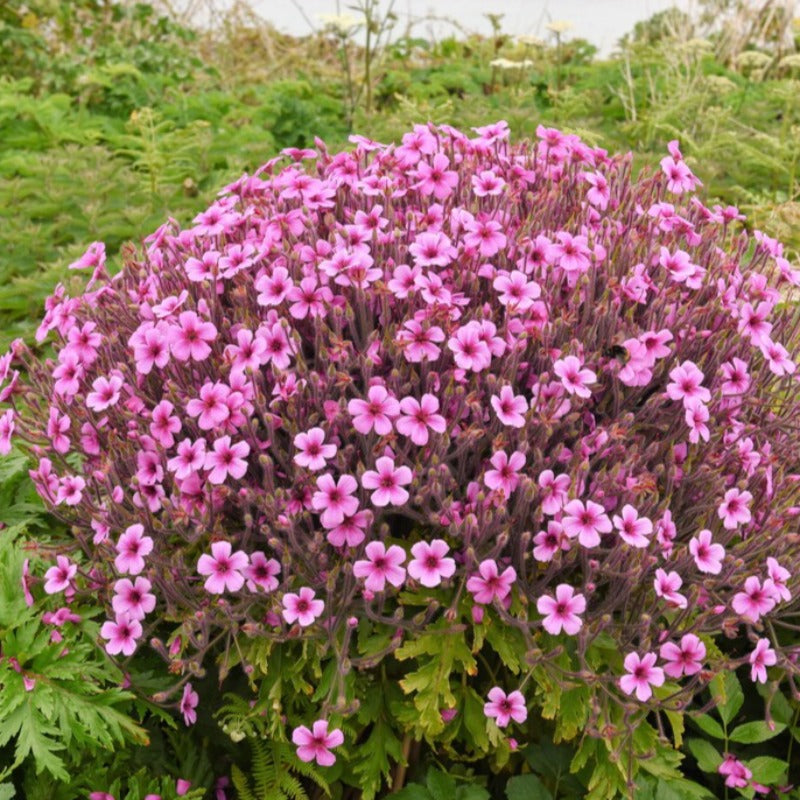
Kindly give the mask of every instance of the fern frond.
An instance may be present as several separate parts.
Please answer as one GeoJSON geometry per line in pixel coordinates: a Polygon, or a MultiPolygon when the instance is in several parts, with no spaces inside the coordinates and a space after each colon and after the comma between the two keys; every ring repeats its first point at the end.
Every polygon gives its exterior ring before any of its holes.
{"type": "Polygon", "coordinates": [[[257,800],[250,788],[248,779],[237,765],[232,765],[231,772],[231,777],[233,785],[237,793],[239,800],[257,800]]]}

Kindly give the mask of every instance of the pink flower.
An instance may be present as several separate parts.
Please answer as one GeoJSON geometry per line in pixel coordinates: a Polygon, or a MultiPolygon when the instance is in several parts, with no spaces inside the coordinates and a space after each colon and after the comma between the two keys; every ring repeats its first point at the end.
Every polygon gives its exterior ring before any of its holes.
{"type": "Polygon", "coordinates": [[[682,364],[670,371],[669,376],[672,382],[667,385],[666,390],[668,397],[673,400],[682,400],[686,407],[691,400],[698,400],[704,403],[709,403],[711,398],[710,391],[702,386],[704,375],[692,361],[684,361],[682,364]]]}
{"type": "Polygon", "coordinates": [[[272,306],[279,305],[287,296],[294,285],[293,281],[289,277],[289,272],[285,267],[276,266],[269,275],[265,274],[259,277],[254,284],[255,288],[259,293],[257,299],[258,304],[264,306],[272,306]]]}
{"type": "Polygon", "coordinates": [[[510,386],[506,385],[501,388],[499,395],[492,395],[490,399],[491,404],[501,422],[505,425],[517,428],[522,428],[525,424],[525,414],[528,409],[528,404],[526,398],[521,395],[514,395],[514,391],[510,386]]]}
{"type": "Polygon", "coordinates": [[[775,650],[771,648],[769,639],[760,637],[755,648],[750,655],[748,660],[751,665],[751,681],[756,682],[765,683],[767,680],[767,674],[766,667],[777,664],[777,656],[775,650]]]}
{"type": "Polygon", "coordinates": [[[498,299],[501,304],[508,306],[514,313],[527,311],[534,305],[534,301],[541,297],[541,287],[535,282],[530,280],[526,274],[518,270],[514,270],[506,275],[501,274],[493,280],[493,286],[499,293],[498,299]]]}
{"type": "Polygon", "coordinates": [[[424,586],[429,588],[439,585],[442,579],[451,577],[455,572],[455,562],[453,558],[445,557],[450,548],[443,539],[435,539],[429,543],[422,541],[415,543],[411,549],[411,553],[414,558],[408,565],[408,575],[418,581],[424,586]]]}
{"type": "Polygon", "coordinates": [[[648,537],[653,533],[653,524],[647,517],[639,517],[638,511],[632,506],[628,504],[623,507],[621,515],[613,515],[613,524],[617,529],[621,539],[633,547],[640,548],[648,547],[650,541],[648,537]]]}
{"type": "Polygon", "coordinates": [[[379,435],[389,434],[392,430],[392,420],[400,414],[400,405],[396,398],[390,395],[383,385],[375,385],[369,388],[367,395],[367,400],[355,399],[350,400],[348,404],[348,411],[353,417],[353,426],[358,432],[366,435],[373,429],[379,435]]]}
{"type": "Polygon", "coordinates": [[[665,674],[673,678],[679,678],[684,675],[690,676],[699,672],[706,657],[706,648],[702,641],[694,634],[685,634],[678,645],[672,642],[665,642],[660,649],[660,657],[667,662],[664,668],[665,674]]]}
{"type": "Polygon", "coordinates": [[[307,763],[315,760],[321,766],[332,766],[335,762],[337,757],[329,750],[340,745],[344,742],[344,735],[340,729],[335,729],[328,731],[328,722],[324,720],[319,720],[313,723],[313,732],[305,726],[300,726],[294,729],[292,735],[292,741],[297,747],[297,755],[300,760],[307,763]]]}
{"type": "Polygon", "coordinates": [[[198,561],[197,570],[199,574],[207,576],[204,586],[209,593],[220,594],[227,590],[234,592],[240,590],[246,581],[242,573],[248,565],[248,555],[240,550],[233,553],[231,544],[226,541],[218,541],[211,544],[211,555],[205,554],[201,555],[198,561]]]}
{"type": "Polygon", "coordinates": [[[128,527],[120,537],[116,546],[118,554],[114,562],[117,570],[124,574],[137,575],[143,571],[145,566],[144,556],[148,555],[153,549],[153,539],[144,535],[144,527],[140,524],[135,524],[128,527]]]}
{"type": "Polygon", "coordinates": [[[156,597],[150,591],[152,585],[150,581],[142,577],[136,577],[134,581],[127,579],[120,579],[114,583],[114,595],[112,599],[112,607],[117,615],[126,615],[130,618],[140,620],[155,609],[156,597]]]}
{"type": "Polygon", "coordinates": [[[315,427],[303,433],[297,434],[294,439],[294,446],[300,451],[294,456],[294,460],[298,465],[314,471],[326,468],[327,460],[333,459],[338,449],[335,444],[324,444],[325,434],[323,428],[315,427]]]}
{"type": "Polygon", "coordinates": [[[763,614],[769,613],[775,606],[779,597],[772,582],[769,578],[765,579],[763,585],[757,576],[750,576],[745,581],[743,591],[736,593],[732,601],[732,606],[735,612],[747,620],[753,622],[757,622],[763,614]]]}
{"type": "Polygon", "coordinates": [[[403,415],[397,419],[395,426],[398,432],[405,436],[410,437],[413,443],[419,446],[427,445],[429,438],[428,428],[438,433],[444,433],[446,429],[446,419],[438,413],[439,409],[439,402],[435,395],[426,392],[419,401],[412,397],[405,397],[400,402],[400,410],[403,415]]]}
{"type": "Polygon", "coordinates": [[[791,577],[790,571],[780,565],[774,557],[767,557],[767,569],[769,578],[772,582],[773,588],[779,599],[787,602],[791,600],[792,595],[785,582],[791,577]]]}
{"type": "Polygon", "coordinates": [[[150,431],[152,435],[161,446],[166,449],[171,448],[174,444],[174,435],[180,431],[182,426],[179,417],[173,414],[174,408],[173,404],[167,400],[161,400],[153,410],[151,418],[150,431]]]}
{"type": "Polygon", "coordinates": [[[654,580],[654,587],[656,595],[666,600],[667,604],[672,607],[683,608],[687,607],[687,601],[686,597],[678,592],[682,585],[682,579],[678,573],[674,571],[667,572],[660,568],[656,570],[656,576],[654,580]]]}
{"type": "Polygon", "coordinates": [[[79,476],[65,476],[59,481],[55,501],[56,504],[64,503],[69,506],[74,506],[81,502],[83,489],[85,488],[86,484],[85,480],[79,476]]]}
{"type": "Polygon", "coordinates": [[[421,194],[426,195],[433,194],[437,200],[441,200],[450,195],[458,182],[458,173],[448,169],[450,163],[448,157],[441,153],[437,153],[433,158],[432,166],[423,160],[419,162],[415,175],[417,182],[414,186],[421,194]]]}
{"type": "Polygon", "coordinates": [[[355,514],[358,510],[359,504],[357,498],[352,496],[358,487],[356,479],[349,475],[341,475],[336,483],[331,475],[327,474],[317,478],[318,491],[312,496],[312,507],[317,511],[321,511],[321,521],[324,527],[331,528],[340,524],[346,516],[355,514]]]}
{"type": "Polygon", "coordinates": [[[224,436],[214,441],[213,450],[205,455],[204,470],[211,470],[208,479],[211,484],[223,484],[229,475],[237,480],[242,478],[247,471],[248,467],[247,457],[250,452],[250,446],[245,442],[238,442],[232,445],[230,436],[224,436]]]}
{"type": "Polygon", "coordinates": [[[537,601],[537,611],[544,616],[542,624],[546,631],[554,635],[558,635],[563,631],[569,635],[576,635],[582,625],[582,621],[578,615],[583,613],[587,607],[584,595],[575,593],[574,587],[562,583],[557,586],[555,592],[555,598],[549,595],[543,595],[537,601]]]}
{"type": "Polygon", "coordinates": [[[364,510],[351,515],[346,515],[341,522],[331,527],[326,534],[327,540],[333,545],[337,547],[341,547],[345,546],[352,547],[358,546],[365,538],[365,531],[371,520],[371,512],[364,510]]]}
{"type": "Polygon", "coordinates": [[[524,697],[520,691],[516,690],[507,694],[499,687],[495,686],[488,693],[489,702],[484,704],[484,713],[486,717],[494,718],[498,727],[506,727],[512,719],[516,722],[522,724],[527,718],[527,711],[524,697]]]}
{"type": "Polygon", "coordinates": [[[685,420],[690,430],[689,441],[696,444],[701,439],[708,442],[710,438],[710,431],[706,424],[710,417],[709,411],[707,406],[698,400],[688,400],[685,404],[685,420]]]}
{"type": "Polygon", "coordinates": [[[424,232],[417,235],[416,239],[409,247],[409,251],[414,258],[416,264],[421,267],[432,266],[444,267],[451,263],[459,252],[453,247],[450,238],[442,232],[424,232]]]}
{"type": "Polygon", "coordinates": [[[723,395],[733,395],[742,394],[747,391],[750,385],[750,379],[746,361],[738,358],[733,358],[731,362],[725,362],[720,367],[724,381],[721,386],[723,395]]]}
{"type": "Polygon", "coordinates": [[[562,522],[565,534],[570,538],[578,538],[580,545],[588,548],[597,546],[600,542],[600,534],[612,532],[612,524],[601,505],[592,501],[587,501],[585,505],[581,500],[576,499],[567,503],[563,509],[564,516],[562,522]]]}
{"type": "Polygon", "coordinates": [[[137,372],[144,375],[150,374],[154,366],[161,369],[168,363],[170,354],[169,341],[169,326],[164,322],[160,322],[154,325],[151,321],[143,324],[130,338],[129,343],[133,349],[137,372]]]}
{"type": "Polygon", "coordinates": [[[748,339],[755,347],[769,340],[773,325],[767,321],[774,307],[772,303],[763,300],[754,308],[751,303],[745,303],[740,310],[738,328],[739,332],[748,339]]]}
{"type": "Polygon", "coordinates": [[[392,545],[387,549],[381,541],[374,541],[367,544],[365,548],[366,560],[357,560],[353,566],[353,574],[359,578],[365,578],[365,588],[372,592],[379,592],[384,590],[387,581],[393,586],[398,587],[402,585],[406,576],[406,569],[400,566],[406,559],[406,553],[400,546],[392,545]]]}
{"type": "Polygon", "coordinates": [[[752,771],[731,754],[725,754],[723,761],[718,768],[718,774],[726,776],[725,785],[732,788],[744,788],[748,786],[752,777],[752,771]]]}
{"type": "Polygon", "coordinates": [[[507,597],[517,576],[515,569],[509,565],[501,574],[495,559],[484,559],[479,566],[479,574],[471,576],[467,581],[466,587],[468,591],[472,593],[476,603],[489,604],[496,599],[501,601],[507,597]]]}
{"type": "Polygon", "coordinates": [[[70,429],[70,419],[68,415],[59,415],[57,408],[51,407],[49,413],[49,417],[47,425],[47,435],[50,439],[56,452],[63,454],[69,452],[70,441],[66,434],[70,429]]]}
{"type": "Polygon", "coordinates": [[[702,185],[699,180],[695,177],[684,161],[666,155],[660,162],[662,170],[667,178],[667,187],[669,191],[675,194],[681,194],[684,192],[692,192],[698,186],[702,185]]]}
{"type": "Polygon", "coordinates": [[[95,380],[92,385],[93,391],[88,393],[86,397],[86,403],[87,407],[97,412],[102,411],[114,405],[119,401],[123,380],[119,375],[112,375],[110,378],[100,377],[95,380]]]}
{"type": "Polygon", "coordinates": [[[788,351],[780,344],[766,337],[760,342],[759,346],[762,353],[768,362],[770,371],[777,376],[781,376],[794,373],[796,369],[796,365],[789,357],[788,351]]]}
{"type": "Polygon", "coordinates": [[[564,532],[561,524],[553,520],[549,520],[547,525],[547,529],[539,531],[534,537],[533,541],[535,546],[533,552],[534,558],[538,561],[543,562],[547,562],[551,561],[559,550],[565,551],[570,549],[569,539],[564,532]]]}
{"type": "Polygon", "coordinates": [[[183,715],[185,725],[188,727],[196,722],[197,716],[196,709],[199,703],[199,694],[193,690],[191,682],[185,684],[182,697],[180,703],[180,710],[183,715]]]}
{"type": "Polygon", "coordinates": [[[540,473],[537,481],[541,491],[540,500],[543,512],[547,515],[552,516],[558,513],[567,502],[570,479],[568,475],[562,474],[556,476],[552,470],[547,469],[540,473]]]}
{"type": "Polygon", "coordinates": [[[277,589],[279,582],[276,576],[281,572],[281,566],[275,558],[268,559],[262,551],[255,551],[249,555],[249,565],[242,571],[247,583],[247,588],[251,591],[256,591],[259,587],[268,593],[277,589]]]}
{"type": "Polygon", "coordinates": [[[562,385],[570,395],[574,394],[580,397],[587,398],[591,396],[591,391],[585,384],[594,383],[598,379],[593,371],[583,367],[582,360],[572,355],[555,361],[553,367],[555,373],[561,380],[562,385]]]}
{"type": "Polygon", "coordinates": [[[205,463],[206,459],[206,444],[205,439],[200,439],[194,442],[187,438],[180,443],[177,448],[177,455],[173,458],[169,460],[167,466],[170,471],[175,472],[176,479],[181,481],[186,479],[201,469],[205,463]]]}
{"type": "Polygon", "coordinates": [[[439,357],[441,350],[435,343],[444,341],[445,335],[441,328],[437,326],[424,327],[414,319],[404,322],[403,329],[397,333],[397,341],[403,345],[403,354],[406,360],[413,363],[418,363],[426,359],[432,361],[439,357]]]}
{"type": "Polygon", "coordinates": [[[702,529],[698,535],[689,542],[689,550],[695,561],[697,567],[701,572],[715,575],[720,573],[722,568],[722,561],[725,556],[725,548],[720,544],[712,542],[712,535],[711,531],[707,529],[702,529]]]}
{"type": "Polygon", "coordinates": [[[178,361],[186,361],[190,359],[201,361],[207,358],[211,352],[211,348],[208,343],[214,341],[217,335],[217,330],[213,323],[204,321],[193,311],[184,311],[179,315],[177,324],[169,327],[167,336],[172,354],[178,361]]]}
{"type": "Polygon", "coordinates": [[[402,506],[409,500],[409,493],[402,486],[410,484],[413,478],[411,470],[406,466],[395,467],[394,459],[386,455],[376,460],[376,471],[366,471],[362,476],[361,481],[363,488],[372,490],[371,501],[376,506],[381,507],[391,504],[397,506],[402,506]]]}
{"type": "Polygon", "coordinates": [[[198,427],[205,431],[214,429],[223,425],[230,416],[230,409],[227,403],[230,392],[230,388],[219,382],[215,383],[206,382],[200,389],[199,398],[193,398],[186,404],[186,410],[189,415],[197,418],[198,427]]]}
{"type": "Polygon", "coordinates": [[[582,235],[574,236],[565,231],[560,231],[556,233],[557,243],[554,244],[552,249],[559,267],[568,274],[577,275],[585,272],[589,269],[591,252],[588,246],[587,237],[582,235]]]}
{"type": "Polygon", "coordinates": [[[649,700],[652,695],[652,686],[662,686],[665,680],[664,671],[655,665],[657,658],[656,653],[648,652],[641,658],[635,651],[627,655],[624,660],[624,668],[628,673],[619,679],[620,688],[627,694],[636,693],[636,697],[642,702],[649,700]]]}
{"type": "Polygon", "coordinates": [[[50,567],[45,574],[46,581],[44,587],[44,591],[48,594],[53,594],[64,591],[70,587],[73,579],[77,573],[77,565],[72,563],[66,556],[60,555],[55,558],[57,562],[56,566],[50,567]]]}
{"type": "Polygon", "coordinates": [[[185,779],[180,778],[176,780],[176,787],[175,791],[177,796],[185,796],[189,791],[191,787],[191,782],[185,779]]]}
{"type": "Polygon", "coordinates": [[[498,253],[507,244],[507,238],[502,232],[502,225],[495,220],[487,219],[476,219],[467,223],[464,241],[467,246],[476,250],[485,258],[490,258],[498,253]]]}
{"type": "Polygon", "coordinates": [[[741,491],[734,488],[726,491],[724,498],[718,509],[718,514],[723,523],[724,527],[729,530],[734,530],[741,524],[745,524],[751,521],[751,514],[748,505],[752,500],[752,494],[747,491],[741,491]]]}
{"type": "Polygon", "coordinates": [[[483,197],[491,195],[493,196],[501,194],[503,189],[506,185],[505,181],[490,170],[484,170],[475,175],[473,175],[471,179],[474,194],[479,197],[483,197]]]}
{"type": "Polygon", "coordinates": [[[11,451],[11,438],[14,433],[14,411],[10,408],[0,419],[0,455],[8,455],[11,451]]]}
{"type": "Polygon", "coordinates": [[[101,627],[100,635],[108,641],[104,649],[111,655],[121,654],[125,656],[131,656],[137,648],[137,640],[142,634],[142,627],[139,621],[124,615],[117,615],[115,621],[105,621],[101,627]]]}
{"type": "Polygon", "coordinates": [[[312,625],[316,619],[321,615],[324,609],[324,601],[315,598],[315,593],[310,587],[302,587],[298,593],[285,593],[282,599],[283,610],[282,615],[286,622],[292,625],[296,620],[301,627],[306,627],[312,625]]]}
{"type": "Polygon", "coordinates": [[[333,299],[333,295],[330,289],[326,286],[319,287],[315,277],[306,277],[301,280],[299,286],[290,288],[286,297],[292,304],[289,309],[290,315],[296,319],[304,319],[308,316],[315,317],[322,317],[326,312],[326,305],[330,304],[333,299]]]}
{"type": "Polygon", "coordinates": [[[448,347],[454,354],[454,358],[457,365],[461,369],[479,372],[488,367],[491,362],[492,354],[487,344],[484,340],[481,327],[475,320],[458,328],[453,336],[447,342],[448,347]]]}
{"type": "Polygon", "coordinates": [[[484,478],[484,482],[489,489],[502,491],[507,498],[519,486],[519,471],[525,466],[525,455],[517,450],[509,456],[502,450],[493,455],[490,462],[495,469],[486,471],[484,478]]]}

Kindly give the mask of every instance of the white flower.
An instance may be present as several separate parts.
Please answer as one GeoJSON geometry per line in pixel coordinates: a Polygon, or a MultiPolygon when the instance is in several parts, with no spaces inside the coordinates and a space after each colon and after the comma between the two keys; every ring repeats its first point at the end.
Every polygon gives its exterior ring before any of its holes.
{"type": "Polygon", "coordinates": [[[556,20],[544,26],[550,31],[559,35],[573,29],[575,25],[571,22],[566,20],[556,20]]]}
{"type": "Polygon", "coordinates": [[[349,14],[325,14],[318,14],[317,17],[327,26],[335,29],[337,33],[346,34],[355,28],[359,27],[364,23],[358,18],[349,14]]]}

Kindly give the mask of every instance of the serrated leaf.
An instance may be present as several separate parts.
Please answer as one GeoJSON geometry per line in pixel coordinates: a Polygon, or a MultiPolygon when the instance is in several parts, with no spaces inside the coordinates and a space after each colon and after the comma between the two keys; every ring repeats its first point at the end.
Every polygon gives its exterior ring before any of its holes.
{"type": "Polygon", "coordinates": [[[751,744],[765,742],[777,736],[785,730],[786,725],[779,723],[773,723],[772,730],[764,720],[744,723],[736,728],[730,733],[729,740],[735,742],[745,744],[751,744]]]}
{"type": "Polygon", "coordinates": [[[716,710],[720,717],[726,725],[732,721],[741,708],[744,701],[744,695],[740,682],[733,671],[725,671],[714,677],[709,685],[712,695],[717,703],[716,710]]]}
{"type": "Polygon", "coordinates": [[[700,714],[702,715],[692,716],[691,718],[703,732],[713,737],[720,739],[724,739],[725,735],[721,725],[712,717],[708,714],[700,714]]]}
{"type": "Polygon", "coordinates": [[[705,740],[694,738],[689,738],[686,743],[689,750],[695,758],[700,769],[705,772],[716,772],[723,759],[720,753],[715,749],[713,745],[705,740]]]}
{"type": "Polygon", "coordinates": [[[789,765],[784,761],[780,759],[768,756],[759,756],[745,762],[746,766],[752,771],[754,781],[767,785],[772,785],[784,780],[789,765]]]}
{"type": "Polygon", "coordinates": [[[432,768],[428,772],[426,778],[426,786],[433,800],[452,800],[455,793],[456,787],[455,781],[450,775],[432,768]]]}
{"type": "Polygon", "coordinates": [[[416,783],[410,783],[397,792],[390,795],[393,800],[434,800],[426,787],[416,783]]]}
{"type": "Polygon", "coordinates": [[[528,774],[511,777],[505,787],[505,792],[507,800],[552,800],[552,794],[536,775],[532,774],[528,774]]]}
{"type": "Polygon", "coordinates": [[[683,742],[683,735],[685,731],[685,721],[683,713],[667,710],[664,710],[672,728],[675,747],[680,748],[683,742]]]}
{"type": "Polygon", "coordinates": [[[490,800],[490,793],[483,787],[473,784],[459,786],[455,795],[455,800],[490,800]]]}

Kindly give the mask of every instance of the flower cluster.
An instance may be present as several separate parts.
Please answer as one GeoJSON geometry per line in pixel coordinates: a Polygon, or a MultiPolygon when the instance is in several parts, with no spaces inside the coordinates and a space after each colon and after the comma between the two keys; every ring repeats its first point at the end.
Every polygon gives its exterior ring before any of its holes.
{"type": "MultiPolygon", "coordinates": [[[[502,121],[467,135],[449,127],[419,126],[390,147],[354,136],[355,150],[331,155],[320,141],[315,149],[289,151],[232,184],[186,229],[164,224],[113,278],[97,246],[73,267],[92,269],[85,292],[71,297],[62,285],[49,300],[36,340],[52,342],[53,358],[39,358],[20,341],[0,361],[0,452],[16,437],[37,459],[31,475],[48,506],[70,524],[83,557],[64,552],[44,577],[48,593],[96,591],[110,610],[101,631],[109,654],[129,656],[166,620],[175,621],[164,656],[182,670],[194,658],[198,665],[217,633],[242,625],[250,637],[314,636],[339,648],[344,630],[366,617],[412,637],[417,630],[399,590],[455,603],[466,597],[476,626],[487,611],[520,631],[541,665],[561,652],[548,637],[574,637],[576,674],[594,671],[587,655],[599,637],[611,637],[621,661],[594,676],[623,702],[646,701],[668,678],[690,697],[720,668],[749,664],[758,682],[774,664],[793,670],[768,619],[777,621],[798,589],[800,480],[793,463],[800,439],[794,348],[798,320],[781,302],[800,281],[776,240],[739,231],[737,209],[705,206],[690,194],[698,184],[674,142],[658,173],[632,180],[630,157],[615,157],[553,129],[540,128],[538,142],[512,146],[502,121]],[[721,650],[706,645],[725,633],[735,642],[721,650]]],[[[293,733],[301,758],[329,764],[342,737],[322,719],[293,733]]],[[[485,710],[500,726],[526,718],[523,696],[494,686],[485,710]]],[[[180,706],[187,723],[194,721],[197,696],[188,683],[180,706]]]]}

